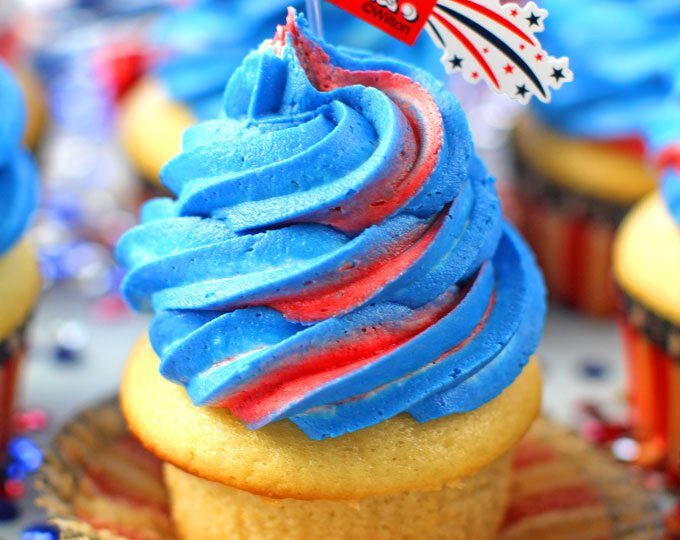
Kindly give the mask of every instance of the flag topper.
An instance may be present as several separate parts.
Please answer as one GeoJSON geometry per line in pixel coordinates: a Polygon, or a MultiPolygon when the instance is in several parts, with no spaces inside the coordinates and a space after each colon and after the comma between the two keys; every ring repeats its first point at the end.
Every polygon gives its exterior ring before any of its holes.
{"type": "Polygon", "coordinates": [[[551,89],[558,89],[565,83],[573,80],[573,74],[569,68],[569,58],[555,58],[543,49],[535,34],[544,30],[544,21],[548,15],[547,9],[540,8],[532,1],[522,7],[516,4],[500,4],[500,0],[328,0],[332,3],[412,46],[424,28],[437,47],[444,51],[441,59],[448,73],[461,72],[465,80],[474,84],[484,80],[496,93],[505,94],[525,105],[533,96],[545,103],[551,101],[551,89]]]}

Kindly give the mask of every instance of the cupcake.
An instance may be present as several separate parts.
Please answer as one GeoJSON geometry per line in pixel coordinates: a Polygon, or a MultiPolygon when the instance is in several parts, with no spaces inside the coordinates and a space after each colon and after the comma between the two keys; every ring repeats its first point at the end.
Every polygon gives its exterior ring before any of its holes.
{"type": "Polygon", "coordinates": [[[0,102],[3,106],[0,112],[0,296],[3,300],[0,309],[0,459],[2,459],[11,433],[12,414],[18,373],[25,349],[25,328],[40,289],[39,271],[34,253],[22,236],[37,200],[38,188],[37,172],[33,162],[21,145],[21,138],[24,131],[25,117],[20,89],[7,69],[0,64],[0,102]]]}
{"type": "MultiPolygon", "coordinates": [[[[171,12],[160,19],[153,30],[153,41],[159,49],[161,58],[153,72],[132,90],[123,107],[121,122],[122,139],[127,152],[144,179],[158,191],[158,174],[163,164],[180,151],[181,133],[196,121],[214,118],[220,111],[224,87],[231,74],[248,52],[271,35],[271,29],[282,20],[288,5],[304,8],[303,0],[196,0],[189,6],[171,12]]],[[[335,43],[393,54],[408,59],[438,74],[444,72],[439,59],[441,54],[428,37],[423,36],[414,47],[409,47],[327,2],[322,2],[326,36],[335,43]]]]}
{"type": "Polygon", "coordinates": [[[652,0],[625,2],[614,0],[580,0],[569,2],[550,0],[544,5],[549,9],[551,22],[542,36],[545,47],[569,58],[574,72],[574,82],[564,87],[548,105],[536,104],[529,115],[521,119],[514,134],[513,145],[516,164],[516,184],[522,218],[518,224],[535,250],[551,294],[557,300],[588,313],[602,316],[614,313],[616,296],[611,278],[611,249],[616,229],[633,204],[655,187],[654,173],[647,164],[642,137],[646,126],[659,115],[658,103],[677,95],[677,80],[680,73],[680,49],[677,45],[680,5],[673,0],[652,0]]]}
{"type": "Polygon", "coordinates": [[[45,126],[46,118],[46,109],[42,86],[37,74],[27,65],[22,43],[16,27],[16,7],[12,1],[2,3],[0,7],[0,60],[8,65],[17,79],[22,90],[25,106],[28,112],[24,134],[24,143],[34,149],[38,144],[45,126]]]}
{"type": "Polygon", "coordinates": [[[645,197],[625,219],[617,236],[614,252],[614,275],[620,294],[621,327],[629,374],[629,390],[633,423],[636,436],[643,444],[640,458],[644,464],[661,466],[669,471],[674,482],[680,481],[680,152],[675,150],[675,171],[671,170],[665,175],[659,190],[645,197]]]}
{"type": "Polygon", "coordinates": [[[303,18],[292,11],[275,36],[246,57],[229,81],[220,118],[200,123],[185,132],[182,151],[165,166],[160,176],[176,197],[150,201],[143,210],[142,223],[121,237],[116,254],[127,271],[121,290],[133,308],[155,312],[148,336],[133,349],[121,389],[122,408],[131,429],[148,449],[163,460],[174,520],[181,539],[467,539],[494,539],[507,503],[512,451],[540,409],[540,373],[533,356],[545,316],[545,291],[534,258],[521,238],[502,217],[494,183],[474,151],[465,116],[455,98],[429,74],[397,60],[336,48],[310,36],[303,18]]]}

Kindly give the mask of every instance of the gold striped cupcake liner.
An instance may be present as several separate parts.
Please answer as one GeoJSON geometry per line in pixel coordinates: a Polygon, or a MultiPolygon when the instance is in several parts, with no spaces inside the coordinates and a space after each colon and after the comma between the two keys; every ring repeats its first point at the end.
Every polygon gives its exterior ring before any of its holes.
{"type": "MultiPolygon", "coordinates": [[[[499,540],[564,540],[578,538],[582,540],[654,540],[663,538],[663,519],[655,496],[644,490],[634,470],[616,462],[606,453],[593,447],[573,433],[548,420],[539,419],[518,447],[514,463],[513,493],[499,540]]],[[[173,540],[174,534],[159,461],[141,447],[128,432],[117,401],[112,400],[84,412],[65,426],[55,438],[36,481],[38,493],[37,504],[46,510],[50,521],[61,529],[63,540],[173,540]]]]}

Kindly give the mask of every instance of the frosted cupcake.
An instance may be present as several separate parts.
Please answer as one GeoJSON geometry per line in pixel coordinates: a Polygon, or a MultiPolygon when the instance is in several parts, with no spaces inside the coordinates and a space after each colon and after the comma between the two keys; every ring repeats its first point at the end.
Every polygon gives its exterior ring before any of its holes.
{"type": "Polygon", "coordinates": [[[11,435],[12,415],[17,379],[25,347],[25,327],[39,293],[40,281],[35,255],[22,236],[37,202],[38,184],[36,168],[26,151],[22,148],[21,141],[25,123],[25,111],[23,107],[21,91],[9,72],[0,63],[0,102],[2,106],[0,113],[0,296],[3,300],[0,306],[0,460],[4,455],[7,443],[11,435]]]}
{"type": "MultiPolygon", "coordinates": [[[[197,121],[216,117],[221,109],[222,95],[227,81],[245,55],[264,39],[271,36],[271,29],[284,18],[287,6],[305,7],[302,0],[198,0],[161,18],[154,30],[154,39],[164,54],[156,69],[133,90],[124,107],[121,124],[123,141],[129,155],[144,178],[154,184],[158,184],[158,174],[163,164],[179,152],[182,131],[197,121]]],[[[441,54],[427,37],[423,36],[414,47],[409,47],[327,2],[322,2],[326,34],[331,41],[348,46],[359,47],[396,55],[425,67],[434,73],[443,74],[443,69],[439,60],[441,54]]]]}
{"type": "MultiPolygon", "coordinates": [[[[626,218],[617,236],[614,253],[614,272],[620,295],[621,327],[628,364],[632,418],[637,438],[643,443],[642,462],[649,465],[658,465],[668,470],[675,484],[680,483],[680,143],[666,153],[668,169],[658,191],[645,197],[626,218]]],[[[680,103],[670,118],[680,118],[680,103]]],[[[671,129],[678,130],[678,123],[670,123],[671,129]]]]}
{"type": "Polygon", "coordinates": [[[677,97],[677,81],[680,74],[680,49],[677,45],[680,5],[673,0],[652,0],[625,2],[614,0],[579,0],[571,2],[548,0],[545,5],[550,11],[550,22],[543,36],[545,47],[569,58],[574,72],[574,82],[561,90],[548,105],[535,105],[532,114],[522,119],[515,133],[514,146],[517,165],[517,185],[524,219],[520,227],[535,250],[552,296],[566,304],[596,315],[608,315],[615,309],[615,296],[610,275],[612,242],[617,227],[633,204],[655,187],[654,173],[647,164],[642,137],[647,126],[663,115],[663,103],[677,97]]]}
{"type": "Polygon", "coordinates": [[[531,253],[512,227],[503,221],[493,181],[474,152],[465,116],[455,98],[429,74],[395,60],[336,49],[309,36],[303,19],[291,13],[274,38],[246,57],[229,82],[220,119],[200,123],[185,133],[182,152],[165,166],[161,178],[177,199],[157,199],[145,206],[142,224],[124,235],[118,247],[118,259],[128,270],[122,290],[133,308],[154,310],[149,342],[144,338],[131,354],[121,391],[122,405],[131,429],[150,450],[163,459],[177,533],[186,540],[225,538],[254,539],[363,538],[494,539],[507,502],[511,452],[539,411],[541,376],[531,356],[539,339],[545,311],[544,287],[531,253]]]}

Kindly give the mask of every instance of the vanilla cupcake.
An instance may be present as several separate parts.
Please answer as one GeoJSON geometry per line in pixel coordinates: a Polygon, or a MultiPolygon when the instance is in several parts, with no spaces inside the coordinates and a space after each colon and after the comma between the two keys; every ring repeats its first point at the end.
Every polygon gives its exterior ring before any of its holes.
{"type": "Polygon", "coordinates": [[[655,188],[655,172],[649,164],[644,137],[650,122],[664,121],[664,103],[677,98],[677,81],[680,74],[680,48],[678,44],[680,5],[673,0],[650,0],[626,2],[615,0],[548,0],[544,6],[550,10],[550,23],[541,37],[545,46],[557,54],[568,56],[574,72],[574,81],[555,94],[551,103],[535,105],[519,124],[514,134],[514,153],[517,166],[516,183],[522,219],[519,225],[536,253],[552,296],[564,304],[594,315],[613,315],[616,297],[611,274],[613,240],[617,228],[632,206],[655,188]]]}
{"type": "Polygon", "coordinates": [[[165,461],[165,475],[178,534],[185,540],[225,538],[252,539],[492,539],[496,534],[507,502],[512,451],[539,411],[541,375],[531,356],[539,340],[545,309],[543,281],[527,246],[502,217],[494,183],[475,153],[465,117],[455,98],[427,73],[395,60],[342,50],[310,37],[303,19],[291,13],[274,38],[246,57],[226,87],[223,115],[186,131],[182,152],[165,166],[161,178],[177,198],[153,200],[143,210],[143,223],[121,238],[117,256],[128,272],[121,289],[133,308],[154,310],[149,341],[143,339],[132,353],[121,390],[122,405],[130,427],[147,448],[165,461]]]}

